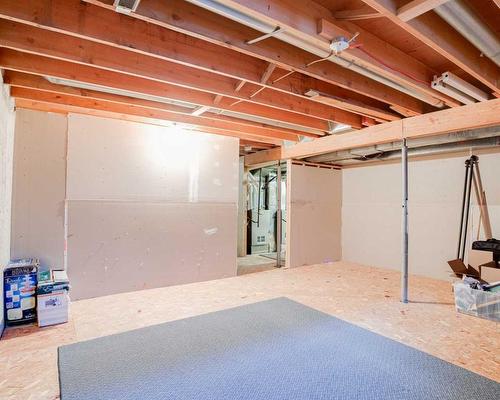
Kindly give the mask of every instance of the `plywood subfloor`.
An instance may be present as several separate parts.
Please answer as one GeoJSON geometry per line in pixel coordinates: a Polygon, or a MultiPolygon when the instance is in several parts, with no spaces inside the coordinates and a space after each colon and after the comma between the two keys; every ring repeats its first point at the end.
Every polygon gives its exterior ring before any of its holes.
{"type": "Polygon", "coordinates": [[[34,326],[7,330],[0,342],[0,399],[58,399],[57,346],[205,313],[272,298],[284,296],[429,353],[492,379],[500,382],[500,324],[460,314],[454,310],[451,286],[447,282],[412,276],[410,283],[410,297],[412,302],[406,305],[399,302],[399,274],[393,271],[373,268],[342,262],[331,264],[308,266],[292,269],[279,269],[214,281],[121,294],[75,302],[71,306],[71,320],[68,324],[40,329],[34,326]]]}

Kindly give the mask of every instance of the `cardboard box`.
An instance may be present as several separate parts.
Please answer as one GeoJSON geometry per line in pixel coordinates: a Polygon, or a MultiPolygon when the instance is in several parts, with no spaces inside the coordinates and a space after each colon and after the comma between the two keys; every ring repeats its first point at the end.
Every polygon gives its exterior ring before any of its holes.
{"type": "Polygon", "coordinates": [[[480,266],[480,269],[481,279],[489,283],[498,282],[500,281],[500,268],[496,268],[495,263],[491,262],[484,265],[480,266]]]}
{"type": "Polygon", "coordinates": [[[61,290],[63,291],[46,294],[39,294],[37,297],[37,301],[38,305],[37,310],[38,324],[40,327],[64,323],[68,321],[69,307],[69,298],[67,290],[61,290]]]}

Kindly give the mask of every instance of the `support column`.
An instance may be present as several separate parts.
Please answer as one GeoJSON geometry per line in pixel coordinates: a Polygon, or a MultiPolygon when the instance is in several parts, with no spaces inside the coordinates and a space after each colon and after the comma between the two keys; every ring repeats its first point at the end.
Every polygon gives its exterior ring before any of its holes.
{"type": "Polygon", "coordinates": [[[282,222],[281,199],[281,161],[278,161],[277,170],[277,192],[276,190],[277,196],[277,212],[276,216],[277,222],[276,240],[277,254],[277,267],[281,267],[281,257],[282,235],[282,222]]]}
{"type": "Polygon", "coordinates": [[[402,229],[402,248],[401,293],[401,301],[404,303],[408,303],[408,153],[407,140],[403,139],[401,152],[402,156],[402,229]]]}

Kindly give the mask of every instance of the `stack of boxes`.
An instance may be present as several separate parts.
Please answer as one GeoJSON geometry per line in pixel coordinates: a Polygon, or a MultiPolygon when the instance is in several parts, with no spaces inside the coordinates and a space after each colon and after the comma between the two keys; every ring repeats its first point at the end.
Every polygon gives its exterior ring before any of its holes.
{"type": "Polygon", "coordinates": [[[10,326],[38,321],[40,327],[68,322],[69,298],[68,294],[69,288],[69,282],[66,272],[62,270],[47,270],[39,271],[40,267],[39,259],[23,259],[11,261],[4,272],[4,286],[5,318],[6,324],[10,326]]]}

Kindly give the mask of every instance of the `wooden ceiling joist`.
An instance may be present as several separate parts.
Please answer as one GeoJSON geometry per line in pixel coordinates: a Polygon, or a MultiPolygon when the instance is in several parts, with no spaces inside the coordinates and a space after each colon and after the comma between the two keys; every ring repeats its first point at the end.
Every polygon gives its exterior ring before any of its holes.
{"type": "Polygon", "coordinates": [[[396,13],[399,19],[406,22],[439,6],[451,0],[413,0],[408,3],[398,8],[396,13]]]}
{"type": "MultiPolygon", "coordinates": [[[[303,74],[391,105],[397,105],[419,113],[425,112],[423,103],[417,99],[330,62],[317,63],[306,67],[315,57],[307,52],[277,40],[264,40],[251,45],[246,44],[246,40],[255,36],[255,31],[230,20],[219,16],[187,2],[180,0],[143,0],[137,11],[131,14],[135,18],[165,27],[169,29],[213,43],[265,61],[275,63],[278,67],[288,70],[292,69],[303,74]]],[[[111,0],[88,0],[86,1],[104,8],[111,9],[111,0]]]]}
{"type": "MultiPolygon", "coordinates": [[[[115,72],[82,65],[7,49],[0,49],[0,67],[11,70],[44,76],[48,76],[95,85],[134,92],[169,99],[175,99],[197,105],[213,106],[213,94],[205,93],[146,79],[125,75],[115,72]]],[[[238,112],[278,121],[285,120],[298,125],[307,126],[311,121],[311,117],[274,108],[251,103],[242,103],[235,107],[229,107],[228,102],[232,99],[222,99],[216,107],[224,110],[238,112]]]]}
{"type": "Polygon", "coordinates": [[[316,3],[308,2],[294,2],[287,0],[271,3],[267,0],[254,0],[250,2],[243,0],[219,0],[225,5],[238,11],[256,18],[263,19],[272,24],[282,27],[294,37],[301,38],[304,42],[313,44],[325,51],[329,51],[329,44],[334,38],[341,37],[351,38],[356,33],[360,34],[356,43],[362,47],[344,50],[339,56],[346,60],[397,83],[401,83],[417,92],[416,96],[427,103],[438,107],[442,106],[442,100],[448,101],[450,105],[459,105],[458,102],[433,90],[430,85],[435,72],[417,60],[386,42],[381,40],[372,34],[347,21],[336,21],[330,11],[316,3]]]}
{"type": "Polygon", "coordinates": [[[130,75],[137,76],[200,91],[223,95],[238,100],[245,101],[326,120],[330,120],[360,127],[360,117],[354,113],[318,104],[305,98],[272,90],[265,91],[256,98],[242,91],[235,93],[234,88],[235,83],[234,79],[152,57],[137,53],[70,36],[65,35],[10,21],[0,20],[0,45],[9,48],[77,63],[130,75]]]}
{"type": "Polygon", "coordinates": [[[421,15],[408,21],[401,20],[397,15],[398,5],[396,0],[361,0],[365,3],[386,17],[425,44],[443,56],[483,84],[487,86],[494,92],[499,92],[499,77],[500,71],[499,67],[486,57],[482,56],[480,51],[472,44],[466,40],[441,18],[437,14],[429,12],[421,15]]]}
{"type": "MultiPolygon", "coordinates": [[[[124,113],[112,111],[106,111],[101,109],[75,106],[73,105],[67,105],[20,98],[15,98],[15,107],[20,108],[48,112],[67,114],[71,113],[101,117],[161,126],[171,127],[173,122],[159,118],[142,116],[133,114],[128,110],[124,113]]],[[[238,138],[258,141],[262,140],[265,143],[277,145],[281,145],[282,141],[277,139],[265,138],[260,138],[249,135],[206,127],[202,127],[195,125],[179,124],[183,129],[198,132],[208,133],[238,138]]]]}
{"type": "MultiPolygon", "coordinates": [[[[66,96],[73,96],[88,99],[100,100],[113,103],[130,105],[162,111],[166,111],[184,116],[202,117],[196,120],[203,126],[206,119],[234,123],[236,126],[235,131],[241,131],[246,130],[248,134],[296,141],[298,136],[304,136],[303,132],[290,129],[272,126],[261,123],[210,112],[206,113],[195,112],[198,108],[193,110],[182,106],[143,99],[135,98],[109,93],[104,93],[98,91],[54,84],[39,76],[10,71],[6,71],[4,78],[4,82],[15,88],[19,88],[35,90],[66,96]]],[[[18,91],[13,91],[12,94],[18,94],[18,91]]],[[[319,137],[316,135],[311,135],[311,137],[319,137]]]]}
{"type": "Polygon", "coordinates": [[[273,129],[253,127],[246,125],[241,125],[221,120],[215,120],[208,118],[195,117],[188,114],[184,115],[167,111],[140,106],[130,103],[121,103],[114,101],[102,100],[94,98],[86,98],[78,96],[48,92],[35,89],[16,87],[11,87],[11,96],[17,99],[22,99],[54,104],[58,104],[64,106],[72,106],[122,114],[131,115],[168,121],[199,127],[200,130],[207,128],[227,132],[229,136],[234,136],[241,137],[242,134],[247,138],[267,138],[297,141],[298,139],[297,135],[290,134],[273,129]]]}
{"type": "Polygon", "coordinates": [[[362,20],[383,17],[379,13],[368,7],[363,8],[348,10],[344,10],[335,12],[334,15],[335,19],[340,20],[347,20],[351,21],[358,20],[362,20]]]}

